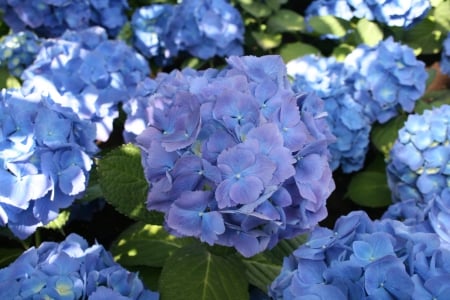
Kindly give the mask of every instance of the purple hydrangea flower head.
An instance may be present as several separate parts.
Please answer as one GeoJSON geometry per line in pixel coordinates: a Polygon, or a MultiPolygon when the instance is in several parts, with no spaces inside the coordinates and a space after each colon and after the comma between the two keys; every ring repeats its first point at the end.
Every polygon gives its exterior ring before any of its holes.
{"type": "Polygon", "coordinates": [[[61,38],[49,39],[45,41],[33,64],[25,70],[22,76],[23,86],[27,89],[39,90],[43,93],[51,96],[53,100],[65,107],[70,107],[83,119],[92,120],[97,126],[97,140],[106,141],[111,133],[113,121],[118,115],[118,103],[127,101],[133,94],[139,82],[143,80],[149,73],[149,68],[145,59],[122,41],[108,39],[105,30],[100,27],[92,27],[81,31],[67,31],[61,38]]]}
{"type": "Polygon", "coordinates": [[[159,294],[145,288],[138,275],[125,269],[114,261],[111,255],[102,245],[98,244],[89,247],[87,241],[77,234],[72,233],[59,243],[53,242],[44,242],[37,248],[33,247],[24,252],[13,262],[8,266],[0,270],[0,295],[2,299],[107,299],[126,299],[155,300],[159,299],[159,294]]]}
{"type": "Polygon", "coordinates": [[[16,33],[12,33],[6,36],[4,36],[0,42],[0,66],[6,67],[12,76],[20,77],[24,69],[32,63],[40,49],[40,40],[32,31],[23,31],[16,33]]]}
{"type": "Polygon", "coordinates": [[[443,106],[424,111],[423,114],[413,114],[409,116],[403,127],[399,131],[399,135],[391,150],[387,166],[388,183],[395,203],[399,203],[398,215],[405,215],[414,220],[416,215],[416,220],[420,222],[427,221],[443,239],[450,242],[448,217],[450,212],[449,200],[450,192],[450,149],[449,145],[450,119],[450,105],[443,106]],[[409,206],[418,208],[413,210],[407,210],[404,203],[411,202],[409,206]],[[421,214],[416,213],[421,210],[421,214]]]}
{"type": "Polygon", "coordinates": [[[165,212],[165,225],[170,232],[179,236],[194,236],[205,242],[233,247],[245,256],[251,256],[275,245],[279,239],[291,237],[311,229],[328,214],[324,203],[334,188],[329,162],[328,145],[334,137],[323,119],[323,106],[320,99],[306,94],[299,96],[293,92],[288,80],[284,63],[279,56],[245,57],[232,56],[227,60],[228,66],[220,71],[212,69],[197,71],[189,69],[175,70],[168,74],[160,73],[154,80],[142,85],[137,98],[124,107],[127,117],[125,128],[129,130],[128,137],[142,148],[142,160],[147,181],[151,186],[147,201],[147,209],[165,212]]]}
{"type": "Polygon", "coordinates": [[[335,60],[334,58],[323,58],[313,55],[308,55],[290,61],[287,65],[288,74],[293,77],[293,88],[295,92],[300,93],[305,92],[314,93],[324,100],[324,107],[327,114],[326,119],[335,137],[336,135],[336,142],[330,145],[331,159],[331,166],[334,171],[340,166],[345,173],[356,171],[362,168],[368,148],[371,124],[363,111],[363,106],[352,98],[350,86],[346,85],[345,76],[344,64],[335,60]]]}
{"type": "Polygon", "coordinates": [[[318,226],[311,233],[307,241],[285,259],[280,273],[270,286],[269,295],[274,299],[346,299],[423,299],[418,295],[426,295],[432,298],[442,294],[450,285],[446,283],[438,289],[438,283],[449,277],[450,268],[444,260],[450,255],[450,251],[447,244],[441,242],[437,235],[420,226],[408,225],[396,220],[388,219],[371,221],[364,211],[355,211],[345,216],[341,216],[336,222],[334,228],[330,229],[318,226]]]}
{"type": "Polygon", "coordinates": [[[87,0],[69,0],[65,1],[43,0],[6,0],[6,2],[1,8],[4,12],[4,21],[15,32],[26,30],[34,31],[38,36],[47,38],[60,36],[67,30],[78,30],[85,29],[91,26],[101,26],[106,30],[111,37],[115,37],[127,20],[125,12],[128,8],[128,4],[126,0],[111,1],[87,0]]]}
{"type": "Polygon", "coordinates": [[[346,78],[347,84],[353,86],[353,97],[364,107],[364,111],[372,123],[376,121],[382,123],[386,122],[398,114],[399,109],[410,113],[414,109],[415,103],[423,94],[425,90],[425,83],[427,76],[424,63],[418,60],[415,56],[412,49],[405,45],[398,44],[390,37],[372,48],[365,45],[360,45],[347,56],[344,62],[347,73],[346,78]]]}
{"type": "Polygon", "coordinates": [[[168,4],[153,4],[153,5],[141,7],[135,10],[132,16],[131,22],[131,26],[133,33],[133,45],[141,54],[148,58],[154,59],[158,64],[163,65],[168,64],[170,58],[170,53],[167,53],[163,37],[166,33],[167,29],[167,24],[174,11],[174,5],[168,4]]]}
{"type": "Polygon", "coordinates": [[[181,51],[187,52],[193,56],[203,59],[207,59],[216,56],[222,56],[243,55],[243,44],[244,27],[242,18],[238,10],[225,0],[203,0],[201,1],[184,1],[174,7],[173,12],[167,23],[162,39],[170,57],[174,57],[181,51]]]}
{"type": "Polygon", "coordinates": [[[366,0],[315,0],[306,8],[305,15],[307,19],[313,16],[322,16],[331,15],[342,19],[349,20],[355,18],[360,19],[364,18],[368,20],[375,21],[391,26],[408,28],[425,18],[431,7],[430,1],[424,0],[403,1],[387,0],[380,1],[366,0]]]}
{"type": "Polygon", "coordinates": [[[2,188],[0,192],[0,225],[9,227],[16,236],[23,239],[34,232],[37,227],[47,223],[56,218],[61,208],[68,207],[76,197],[80,196],[86,188],[92,163],[92,157],[98,151],[95,142],[95,126],[87,120],[80,120],[72,110],[64,108],[37,92],[26,94],[23,90],[2,90],[0,106],[1,133],[0,170],[0,180],[2,188]]]}
{"type": "Polygon", "coordinates": [[[448,33],[446,38],[444,39],[443,44],[442,51],[441,55],[440,68],[442,72],[443,73],[449,76],[450,76],[450,33],[448,33]]]}

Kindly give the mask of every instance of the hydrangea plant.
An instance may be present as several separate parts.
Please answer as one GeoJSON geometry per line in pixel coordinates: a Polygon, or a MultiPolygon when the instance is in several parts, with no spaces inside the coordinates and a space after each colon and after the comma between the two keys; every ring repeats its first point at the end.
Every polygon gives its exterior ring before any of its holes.
{"type": "Polygon", "coordinates": [[[80,31],[66,31],[61,38],[53,39],[48,39],[44,42],[34,62],[24,72],[22,76],[24,89],[37,90],[44,94],[50,95],[54,101],[65,107],[70,107],[83,119],[92,120],[97,126],[97,139],[104,142],[108,139],[113,127],[113,121],[118,115],[118,106],[120,102],[125,102],[132,96],[137,85],[142,79],[149,74],[149,66],[143,57],[123,42],[118,40],[109,40],[105,30],[100,27],[93,27],[80,31]]]}
{"type": "Polygon", "coordinates": [[[85,191],[87,185],[92,163],[92,157],[98,151],[95,142],[95,127],[90,121],[82,120],[70,109],[61,107],[50,98],[42,96],[39,92],[26,93],[22,90],[3,89],[0,98],[0,150],[0,186],[0,226],[7,226],[18,237],[24,239],[35,231],[37,227],[48,223],[57,217],[60,209],[70,206],[74,199],[85,191]]]}
{"type": "Polygon", "coordinates": [[[147,208],[165,213],[165,224],[168,230],[177,236],[194,236],[209,244],[218,244],[234,247],[245,256],[251,256],[277,244],[278,240],[294,236],[311,229],[326,216],[325,201],[335,187],[328,161],[329,155],[327,146],[333,138],[323,117],[323,107],[320,99],[309,94],[295,95],[287,79],[285,65],[279,56],[251,57],[253,56],[227,58],[228,67],[218,73],[213,70],[197,73],[193,71],[174,71],[169,74],[163,74],[154,92],[149,91],[144,119],[148,127],[135,138],[142,150],[145,175],[151,187],[148,195],[147,208]]]}
{"type": "Polygon", "coordinates": [[[12,33],[2,38],[0,42],[0,66],[6,67],[12,76],[20,77],[24,69],[32,63],[40,49],[41,40],[31,31],[22,31],[17,33],[12,33]]]}
{"type": "Polygon", "coordinates": [[[450,149],[449,145],[450,135],[450,105],[445,105],[431,110],[426,110],[421,114],[413,114],[409,116],[403,127],[399,130],[399,135],[391,150],[387,164],[388,184],[392,192],[393,201],[398,203],[395,207],[390,209],[386,215],[392,218],[400,218],[416,222],[421,222],[428,220],[434,229],[445,241],[450,242],[449,204],[450,188],[450,149]]]}
{"type": "Polygon", "coordinates": [[[450,76],[450,34],[449,32],[443,42],[443,46],[441,55],[440,68],[442,72],[443,73],[449,76],[450,76]]]}
{"type": "Polygon", "coordinates": [[[447,246],[443,245],[436,234],[418,226],[408,226],[401,222],[390,219],[372,221],[364,211],[354,211],[349,214],[338,218],[333,229],[318,226],[310,235],[307,241],[284,260],[281,272],[271,285],[269,294],[274,299],[437,299],[441,299],[449,289],[450,269],[445,261],[449,258],[450,252],[447,246]]]}
{"type": "Polygon", "coordinates": [[[75,233],[68,235],[61,243],[51,242],[44,242],[38,247],[30,248],[8,266],[0,270],[0,298],[5,299],[22,299],[26,300],[39,299],[71,299],[75,300],[82,299],[99,300],[103,299],[138,300],[159,300],[159,294],[145,288],[137,273],[130,272],[114,261],[110,253],[101,245],[97,243],[89,247],[87,241],[75,233]]]}

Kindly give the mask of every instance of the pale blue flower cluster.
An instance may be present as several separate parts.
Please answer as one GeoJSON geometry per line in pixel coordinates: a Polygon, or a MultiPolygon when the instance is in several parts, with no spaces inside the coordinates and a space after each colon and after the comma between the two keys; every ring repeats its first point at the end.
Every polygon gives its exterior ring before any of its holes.
{"type": "Polygon", "coordinates": [[[203,0],[201,1],[184,1],[174,6],[157,4],[137,9],[133,16],[131,25],[134,33],[134,45],[146,56],[157,54],[161,63],[167,62],[167,60],[175,57],[181,52],[186,52],[195,57],[207,59],[217,56],[243,55],[244,26],[242,18],[238,10],[225,0],[203,0]]]}
{"type": "Polygon", "coordinates": [[[331,159],[331,166],[334,171],[340,166],[343,172],[348,173],[360,170],[363,166],[368,148],[370,136],[371,123],[369,119],[364,113],[363,106],[352,97],[352,87],[345,82],[346,76],[344,65],[342,62],[338,62],[332,57],[328,58],[324,58],[313,55],[308,55],[290,61],[287,65],[287,74],[293,77],[293,88],[296,93],[307,92],[312,92],[324,100],[324,107],[327,114],[327,120],[331,129],[336,138],[336,142],[330,145],[331,159]]]}
{"type": "Polygon", "coordinates": [[[444,39],[443,44],[441,55],[440,68],[442,73],[446,74],[446,75],[450,76],[450,33],[448,33],[446,38],[444,39]]]}
{"type": "Polygon", "coordinates": [[[178,236],[193,236],[209,244],[217,244],[234,247],[245,256],[252,256],[276,245],[279,239],[292,237],[309,230],[327,215],[325,204],[327,198],[335,187],[329,163],[328,145],[333,138],[323,114],[323,103],[319,98],[309,94],[295,95],[287,78],[285,65],[279,55],[261,57],[245,56],[241,57],[233,56],[227,59],[228,66],[221,71],[214,70],[196,71],[192,70],[174,71],[168,74],[160,73],[155,80],[144,85],[142,94],[128,109],[130,121],[126,126],[141,148],[145,175],[151,187],[148,196],[147,209],[165,212],[165,225],[170,232],[178,236]]]}
{"type": "Polygon", "coordinates": [[[110,253],[100,244],[95,244],[89,247],[88,242],[75,233],[69,235],[61,243],[51,242],[44,242],[37,248],[33,247],[24,252],[10,265],[0,270],[0,299],[21,299],[25,300],[46,299],[77,300],[89,299],[94,300],[114,299],[121,300],[159,300],[159,294],[145,288],[137,273],[130,272],[115,262],[110,253]]]}
{"type": "Polygon", "coordinates": [[[401,111],[412,112],[416,101],[422,96],[425,91],[425,85],[428,75],[426,71],[424,62],[418,60],[411,48],[407,46],[394,41],[392,36],[372,47],[362,44],[355,49],[346,57],[344,62],[347,73],[346,78],[346,84],[353,85],[353,98],[361,104],[364,108],[364,112],[369,118],[371,122],[377,121],[381,123],[385,123],[401,111]]]}
{"type": "Polygon", "coordinates": [[[399,221],[389,219],[371,221],[364,211],[355,211],[339,218],[332,230],[321,226],[313,230],[306,243],[302,245],[284,260],[281,272],[271,285],[269,292],[272,299],[334,299],[338,300],[355,299],[445,299],[450,288],[450,267],[448,263],[450,256],[450,250],[445,244],[441,244],[438,235],[421,227],[409,226],[399,221]]]}
{"type": "Polygon", "coordinates": [[[425,110],[422,115],[414,114],[409,116],[403,128],[399,130],[399,135],[391,150],[387,164],[388,184],[392,192],[393,200],[396,204],[386,213],[386,217],[405,219],[411,223],[418,222],[428,222],[444,241],[450,242],[450,130],[450,105],[444,105],[430,110],[425,110]]]}
{"type": "Polygon", "coordinates": [[[106,29],[110,37],[116,37],[127,20],[126,11],[128,8],[128,4],[127,0],[3,0],[0,6],[0,11],[3,11],[3,18],[6,24],[15,32],[26,30],[34,31],[39,37],[57,37],[64,33],[65,30],[78,30],[87,28],[91,26],[100,26],[106,29]]]}
{"type": "Polygon", "coordinates": [[[321,16],[332,15],[346,20],[350,20],[354,18],[372,20],[385,24],[392,27],[399,27],[408,28],[425,18],[431,8],[431,3],[427,0],[397,1],[399,0],[314,0],[307,8],[304,15],[308,18],[312,16],[321,16]]]}
{"type": "Polygon", "coordinates": [[[85,191],[88,182],[93,156],[97,151],[95,143],[95,126],[87,120],[80,120],[76,114],[69,108],[64,108],[55,103],[51,98],[42,96],[37,92],[26,93],[22,90],[10,89],[1,91],[0,104],[0,226],[7,226],[17,237],[24,239],[35,231],[37,227],[48,223],[57,217],[60,209],[68,207],[78,197],[85,191]]]}
{"type": "Polygon", "coordinates": [[[93,120],[97,127],[97,139],[104,142],[109,138],[113,125],[113,120],[118,117],[118,103],[127,101],[133,94],[136,87],[150,72],[148,64],[143,57],[122,41],[118,40],[109,40],[104,29],[100,27],[91,27],[85,30],[75,31],[67,31],[59,38],[45,40],[42,44],[41,49],[32,65],[24,71],[22,76],[24,88],[37,90],[46,95],[50,95],[53,100],[65,107],[70,107],[83,119],[93,120]]]}
{"type": "Polygon", "coordinates": [[[12,33],[3,37],[0,42],[0,66],[6,67],[11,75],[18,77],[20,77],[24,69],[30,65],[34,60],[40,48],[41,41],[32,31],[22,31],[17,33],[12,33]]]}

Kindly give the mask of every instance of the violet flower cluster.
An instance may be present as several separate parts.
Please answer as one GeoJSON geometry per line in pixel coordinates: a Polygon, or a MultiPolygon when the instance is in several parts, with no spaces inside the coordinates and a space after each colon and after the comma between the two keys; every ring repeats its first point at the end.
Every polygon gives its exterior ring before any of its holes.
{"type": "Polygon", "coordinates": [[[448,33],[446,38],[444,39],[443,44],[441,55],[440,68],[442,73],[446,74],[446,75],[450,76],[450,33],[448,33]]]}
{"type": "Polygon", "coordinates": [[[385,24],[391,27],[398,27],[409,28],[426,17],[431,7],[430,1],[425,0],[400,1],[396,0],[313,0],[304,13],[307,19],[313,16],[323,16],[330,15],[341,18],[346,20],[350,20],[354,18],[372,20],[385,24]]]}
{"type": "Polygon", "coordinates": [[[92,27],[87,29],[78,31],[67,31],[59,38],[45,40],[42,44],[41,49],[32,65],[24,71],[22,76],[24,88],[37,90],[46,95],[50,95],[53,100],[65,107],[70,107],[83,119],[91,120],[97,127],[97,140],[106,141],[111,133],[114,119],[118,117],[118,103],[127,101],[133,94],[136,87],[150,72],[148,64],[143,57],[122,41],[118,40],[109,40],[104,29],[100,27],[92,27]]]}
{"type": "Polygon", "coordinates": [[[450,145],[450,105],[444,105],[430,110],[425,110],[422,115],[414,114],[409,116],[403,127],[399,131],[399,135],[390,152],[387,168],[388,184],[392,192],[393,201],[397,203],[386,212],[385,217],[403,219],[411,223],[429,223],[443,240],[450,243],[450,145]]]}
{"type": "Polygon", "coordinates": [[[121,300],[159,300],[159,294],[145,288],[137,273],[130,272],[115,262],[110,253],[100,244],[95,244],[89,247],[87,241],[77,234],[72,233],[59,243],[53,242],[44,242],[37,248],[33,247],[24,252],[10,265],[0,270],[0,299],[21,299],[25,300],[44,299],[79,300],[87,299],[94,300],[114,299],[121,300]]]}
{"type": "Polygon", "coordinates": [[[324,118],[323,103],[319,98],[309,94],[295,95],[288,81],[285,66],[280,56],[244,57],[233,56],[227,59],[228,66],[220,72],[212,69],[204,71],[185,70],[159,74],[155,85],[146,84],[148,96],[141,96],[130,111],[133,123],[148,125],[135,139],[142,150],[142,160],[145,174],[150,186],[147,202],[148,209],[162,211],[165,215],[165,227],[176,236],[193,236],[211,245],[216,244],[234,247],[242,254],[248,257],[272,247],[281,239],[288,238],[310,230],[327,215],[325,201],[335,187],[328,161],[329,157],[328,144],[334,139],[324,118]],[[140,114],[144,118],[140,123],[140,114]]]}
{"type": "Polygon", "coordinates": [[[126,11],[128,8],[127,0],[25,0],[3,0],[0,6],[0,11],[3,11],[3,18],[6,24],[15,32],[26,30],[34,31],[38,36],[47,38],[60,36],[66,30],[78,30],[87,28],[91,26],[101,26],[108,32],[109,36],[116,37],[127,20],[126,11]]]}
{"type": "Polygon", "coordinates": [[[445,244],[441,244],[437,235],[419,226],[408,226],[399,221],[389,219],[371,221],[364,211],[355,211],[345,216],[341,216],[336,222],[333,230],[319,226],[311,233],[308,240],[284,260],[281,272],[270,286],[269,295],[274,299],[334,299],[338,300],[351,299],[445,299],[450,288],[450,268],[448,262],[450,258],[450,250],[445,244]]]}
{"type": "Polygon", "coordinates": [[[195,57],[207,59],[217,56],[243,55],[244,26],[242,18],[238,10],[225,0],[203,0],[201,1],[183,1],[176,5],[171,6],[167,4],[156,4],[140,8],[133,15],[131,23],[134,35],[134,44],[142,53],[148,57],[155,54],[159,56],[156,61],[162,63],[166,62],[175,57],[181,52],[186,52],[195,57]]]}
{"type": "Polygon", "coordinates": [[[312,55],[308,55],[290,61],[287,65],[287,72],[293,79],[293,88],[295,92],[312,92],[324,100],[324,107],[327,114],[327,120],[332,132],[336,137],[336,142],[330,145],[331,159],[331,166],[334,171],[340,166],[343,172],[348,173],[360,170],[363,166],[368,148],[370,136],[371,123],[363,110],[363,106],[352,97],[352,86],[345,83],[346,76],[345,67],[342,62],[338,62],[332,57],[328,58],[312,55]]]}
{"type": "Polygon", "coordinates": [[[38,92],[27,93],[22,90],[10,89],[1,91],[0,102],[0,164],[0,226],[7,226],[17,237],[24,239],[35,231],[37,227],[48,223],[57,217],[60,209],[70,206],[76,197],[82,195],[86,188],[92,163],[92,157],[98,151],[95,142],[95,126],[87,120],[80,120],[76,114],[69,108],[64,108],[55,103],[50,97],[44,97],[38,92]]]}
{"type": "Polygon", "coordinates": [[[31,31],[23,31],[16,33],[12,33],[4,36],[0,42],[0,66],[7,68],[10,74],[16,77],[20,77],[24,69],[32,63],[40,49],[41,40],[31,31]]]}

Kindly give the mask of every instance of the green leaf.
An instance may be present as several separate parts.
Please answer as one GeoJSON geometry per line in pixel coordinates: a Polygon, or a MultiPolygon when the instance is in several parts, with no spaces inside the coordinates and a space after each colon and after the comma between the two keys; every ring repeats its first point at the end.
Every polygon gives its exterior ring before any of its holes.
{"type": "Polygon", "coordinates": [[[112,245],[110,250],[115,260],[122,265],[127,266],[135,266],[140,265],[154,267],[162,267],[166,261],[173,253],[175,251],[183,246],[192,242],[192,239],[184,238],[177,238],[167,233],[162,226],[156,225],[145,224],[141,222],[136,222],[120,234],[112,245]]]}
{"type": "Polygon", "coordinates": [[[0,248],[0,269],[7,266],[18,258],[24,251],[23,249],[19,248],[0,248]]]}
{"type": "Polygon", "coordinates": [[[21,87],[21,83],[20,82],[16,77],[12,76],[6,68],[0,68],[0,89],[3,88],[19,88],[21,87]]]}
{"type": "Polygon", "coordinates": [[[299,31],[301,32],[305,30],[304,18],[299,14],[291,10],[285,9],[280,9],[273,15],[269,17],[267,25],[269,31],[274,32],[294,32],[299,31]]]}
{"type": "Polygon", "coordinates": [[[399,34],[399,39],[404,43],[410,46],[414,50],[416,55],[421,54],[438,54],[442,46],[442,32],[436,29],[436,22],[432,21],[430,18],[426,18],[409,30],[398,29],[399,34]]]}
{"type": "Polygon", "coordinates": [[[351,199],[354,202],[362,206],[375,208],[387,206],[392,203],[391,196],[391,192],[387,184],[387,177],[385,172],[363,171],[358,173],[353,176],[349,185],[347,194],[351,199]]]}
{"type": "Polygon", "coordinates": [[[253,31],[255,32],[250,32],[257,43],[263,50],[267,50],[272,49],[278,47],[281,43],[282,39],[282,35],[280,34],[275,34],[269,33],[259,32],[253,31]]]}
{"type": "Polygon", "coordinates": [[[153,291],[157,291],[158,289],[158,283],[160,275],[162,268],[152,267],[140,265],[141,266],[127,266],[127,270],[131,271],[132,272],[137,272],[139,273],[139,277],[143,282],[145,286],[153,291]]]}
{"type": "Polygon", "coordinates": [[[374,46],[378,44],[383,38],[383,33],[380,27],[374,22],[372,22],[366,19],[360,19],[356,25],[356,30],[355,32],[356,36],[356,40],[358,44],[363,43],[369,46],[374,46]]]}
{"type": "Polygon", "coordinates": [[[244,259],[243,262],[246,268],[246,274],[248,281],[251,285],[255,286],[267,293],[268,287],[275,279],[280,273],[281,269],[281,264],[274,263],[269,260],[259,257],[259,259],[244,259]]]}
{"type": "Polygon", "coordinates": [[[434,12],[434,17],[437,25],[437,29],[441,31],[443,36],[442,39],[444,39],[447,35],[447,34],[450,30],[450,1],[446,0],[448,1],[443,1],[433,10],[434,12]]]}
{"type": "Polygon", "coordinates": [[[280,54],[285,62],[288,62],[299,57],[301,57],[310,54],[320,54],[319,50],[313,46],[309,44],[299,42],[295,42],[293,43],[289,43],[283,44],[283,45],[280,49],[280,54]]]}
{"type": "Polygon", "coordinates": [[[99,160],[97,169],[99,178],[100,187],[107,202],[114,206],[116,210],[131,218],[155,224],[162,224],[163,217],[160,213],[148,211],[145,204],[148,189],[148,185],[145,179],[141,162],[141,157],[139,148],[131,144],[127,144],[114,149],[99,160]]]}
{"type": "Polygon", "coordinates": [[[59,213],[57,218],[51,221],[51,222],[44,226],[45,228],[55,230],[61,230],[67,222],[69,219],[70,215],[70,211],[64,210],[59,213]]]}
{"type": "Polygon", "coordinates": [[[390,151],[394,143],[398,136],[398,131],[403,127],[407,117],[406,115],[400,115],[392,119],[386,123],[382,124],[377,123],[373,125],[371,132],[371,140],[375,147],[387,157],[388,157],[390,151]]]}
{"type": "Polygon", "coordinates": [[[309,24],[318,35],[332,34],[338,37],[342,37],[346,35],[347,32],[350,28],[350,23],[346,20],[329,15],[324,16],[314,16],[309,19],[309,24]]]}
{"type": "Polygon", "coordinates": [[[442,90],[437,90],[428,92],[420,99],[416,102],[415,110],[415,113],[422,114],[424,110],[428,109],[429,110],[433,109],[434,107],[438,107],[442,105],[446,104],[450,105],[450,90],[446,89],[442,90]]]}
{"type": "Polygon", "coordinates": [[[261,18],[269,16],[272,12],[272,10],[269,6],[262,3],[250,1],[240,1],[241,2],[240,4],[244,11],[248,12],[248,13],[257,18],[261,18]]]}
{"type": "Polygon", "coordinates": [[[183,299],[210,300],[225,300],[248,299],[248,282],[243,271],[242,263],[234,256],[218,256],[211,253],[201,244],[195,243],[184,247],[178,250],[171,256],[167,260],[161,273],[159,284],[159,289],[161,300],[179,300],[183,299]]]}
{"type": "Polygon", "coordinates": [[[340,44],[336,47],[333,50],[332,56],[334,56],[335,57],[337,61],[344,61],[348,54],[349,55],[355,48],[354,46],[347,44],[343,43],[341,44],[340,44]]]}

